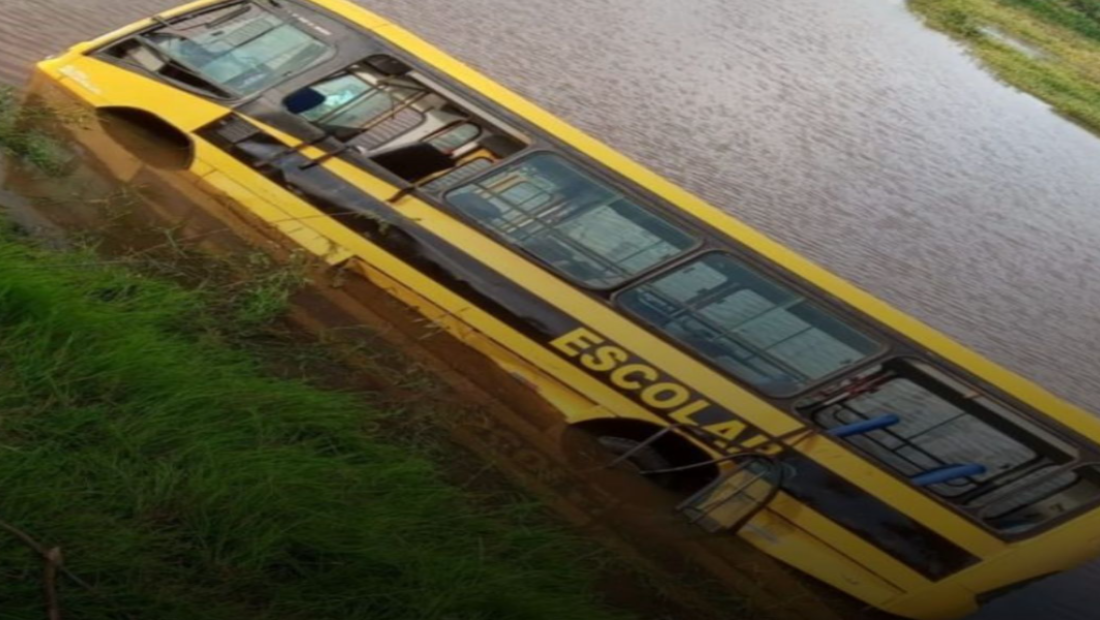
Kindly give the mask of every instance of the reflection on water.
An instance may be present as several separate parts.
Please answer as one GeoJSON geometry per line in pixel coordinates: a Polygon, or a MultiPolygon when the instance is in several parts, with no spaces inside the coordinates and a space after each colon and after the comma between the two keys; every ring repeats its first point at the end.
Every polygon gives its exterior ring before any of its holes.
{"type": "MultiPolygon", "coordinates": [[[[946,39],[922,28],[899,3],[876,0],[699,0],[689,12],[662,0],[626,0],[504,3],[500,0],[374,0],[367,4],[680,183],[869,290],[1053,390],[1089,408],[1100,391],[1100,285],[1090,274],[1100,260],[1100,141],[1050,113],[1042,103],[997,84],[946,39]]],[[[0,0],[0,77],[20,82],[31,61],[74,42],[178,3],[174,0],[0,0]]]]}

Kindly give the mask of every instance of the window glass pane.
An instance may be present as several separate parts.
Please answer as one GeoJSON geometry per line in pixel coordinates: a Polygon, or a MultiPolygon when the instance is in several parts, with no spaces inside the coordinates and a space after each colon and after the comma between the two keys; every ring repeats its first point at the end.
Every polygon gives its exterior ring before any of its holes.
{"type": "Polygon", "coordinates": [[[1084,479],[1077,470],[1067,469],[1076,453],[1072,446],[971,387],[921,362],[894,359],[813,395],[797,406],[801,413],[847,442],[925,489],[959,505],[998,529],[1021,532],[1100,496],[1100,477],[1092,469],[1084,479]],[[886,423],[849,434],[843,430],[872,420],[886,423]]]}
{"type": "Polygon", "coordinates": [[[656,326],[698,353],[723,367],[735,375],[767,392],[778,395],[790,394],[825,376],[861,361],[881,349],[878,343],[827,313],[801,295],[766,277],[729,255],[715,253],[707,255],[668,274],[629,290],[618,298],[622,307],[656,326]]]}
{"type": "Polygon", "coordinates": [[[329,46],[253,3],[243,3],[199,14],[145,34],[144,39],[165,55],[191,69],[213,83],[242,95],[257,92],[308,67],[328,51],[329,46]]]}
{"type": "MultiPolygon", "coordinates": [[[[333,127],[358,128],[364,127],[384,114],[392,113],[397,109],[398,99],[391,93],[376,87],[354,74],[347,74],[311,85],[310,89],[321,95],[324,99],[320,104],[298,113],[302,117],[318,124],[333,127]]],[[[420,115],[414,113],[418,123],[420,115]]]]}
{"type": "Polygon", "coordinates": [[[447,193],[447,202],[515,245],[526,250],[557,270],[592,287],[609,287],[688,250],[697,243],[691,236],[633,202],[618,192],[596,181],[559,156],[543,152],[501,168],[497,173],[447,193]]]}
{"type": "Polygon", "coordinates": [[[479,127],[471,123],[465,123],[449,129],[431,138],[429,142],[441,151],[449,153],[467,144],[479,136],[481,131],[479,127]]]}
{"type": "Polygon", "coordinates": [[[1100,497],[1100,469],[1095,464],[1068,470],[1052,467],[1016,482],[1003,492],[996,495],[995,501],[985,502],[980,513],[984,520],[998,529],[1011,533],[1025,532],[1077,509],[1096,502],[1100,497]]]}
{"type": "Polygon", "coordinates": [[[388,93],[378,89],[372,89],[361,96],[352,103],[329,119],[322,122],[326,124],[340,127],[357,128],[362,127],[375,120],[382,115],[394,111],[397,101],[388,93]]]}
{"type": "Polygon", "coordinates": [[[372,90],[372,86],[355,76],[349,74],[315,84],[311,88],[324,96],[324,101],[317,106],[301,112],[301,116],[312,121],[316,121],[332,113],[372,90]]]}
{"type": "Polygon", "coordinates": [[[878,458],[905,475],[912,476],[947,465],[977,463],[987,468],[985,473],[930,487],[941,495],[957,495],[972,489],[980,482],[1005,470],[1025,464],[1037,456],[1033,450],[994,428],[960,407],[908,378],[897,377],[879,382],[873,390],[817,412],[814,419],[829,428],[889,414],[897,415],[901,420],[887,430],[850,438],[851,442],[875,454],[878,458]]]}

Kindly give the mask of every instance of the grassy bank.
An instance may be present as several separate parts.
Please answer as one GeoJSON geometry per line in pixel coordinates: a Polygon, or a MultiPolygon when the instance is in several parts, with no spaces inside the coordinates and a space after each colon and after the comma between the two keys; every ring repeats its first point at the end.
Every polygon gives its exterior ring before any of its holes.
{"type": "Polygon", "coordinates": [[[61,173],[69,156],[59,142],[47,132],[36,128],[41,126],[62,121],[57,112],[45,107],[23,106],[19,104],[20,95],[12,88],[0,84],[0,156],[12,156],[37,168],[50,175],[57,175],[61,173]]]}
{"type": "Polygon", "coordinates": [[[961,40],[1003,80],[1046,101],[1060,112],[1096,132],[1100,132],[1100,0],[908,0],[911,9],[923,16],[928,24],[961,40]]]}
{"type": "MultiPolygon", "coordinates": [[[[363,431],[393,414],[374,409],[357,398],[265,376],[250,359],[219,344],[206,331],[215,322],[204,299],[175,286],[115,269],[95,266],[91,255],[39,251],[0,235],[0,517],[48,547],[60,546],[68,568],[92,586],[89,591],[62,577],[59,589],[66,617],[83,619],[409,619],[609,619],[617,616],[595,605],[573,541],[500,513],[490,515],[472,508],[463,492],[442,482],[430,463],[363,431]]],[[[42,559],[12,536],[0,532],[0,612],[6,620],[44,618],[42,559]]]]}

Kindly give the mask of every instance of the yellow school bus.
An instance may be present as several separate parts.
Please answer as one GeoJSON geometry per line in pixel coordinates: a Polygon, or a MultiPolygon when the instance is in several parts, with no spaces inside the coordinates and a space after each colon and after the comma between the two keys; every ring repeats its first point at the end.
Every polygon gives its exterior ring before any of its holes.
{"type": "Polygon", "coordinates": [[[121,118],[140,126],[172,150],[171,164],[190,171],[326,262],[361,269],[536,391],[607,453],[608,463],[676,493],[675,509],[708,536],[740,536],[769,555],[888,613],[919,619],[957,618],[1014,586],[1079,564],[1100,552],[1100,421],[904,315],[541,110],[386,20],[344,0],[234,0],[188,4],[83,44],[39,64],[39,75],[98,112],[105,124],[121,118]]]}

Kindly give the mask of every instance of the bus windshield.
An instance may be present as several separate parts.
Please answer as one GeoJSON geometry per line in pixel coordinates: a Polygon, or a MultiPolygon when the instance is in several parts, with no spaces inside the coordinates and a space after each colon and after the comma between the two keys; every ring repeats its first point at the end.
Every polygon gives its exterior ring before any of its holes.
{"type": "Polygon", "coordinates": [[[245,96],[261,91],[281,80],[305,69],[329,53],[330,46],[254,2],[245,2],[222,7],[191,16],[145,33],[140,38],[162,63],[174,65],[232,95],[245,96]]]}

